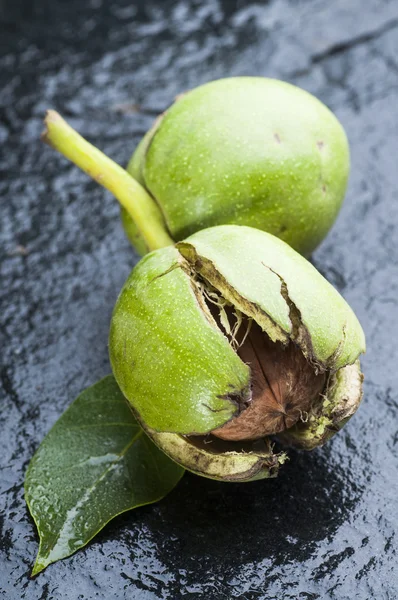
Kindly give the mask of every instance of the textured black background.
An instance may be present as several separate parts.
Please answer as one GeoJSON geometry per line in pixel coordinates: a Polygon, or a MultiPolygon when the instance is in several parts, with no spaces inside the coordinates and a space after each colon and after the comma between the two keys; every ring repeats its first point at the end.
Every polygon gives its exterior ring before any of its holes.
{"type": "Polygon", "coordinates": [[[1,340],[0,365],[0,596],[11,600],[122,598],[146,600],[190,598],[223,599],[398,599],[397,539],[398,525],[398,356],[397,347],[398,329],[398,2],[394,0],[272,0],[265,2],[210,0],[132,2],[128,0],[52,0],[42,1],[0,0],[0,125],[1,279],[0,294],[1,340]],[[327,447],[309,454],[294,454],[278,480],[242,485],[214,483],[188,475],[168,498],[156,506],[142,508],[115,520],[85,550],[51,567],[34,580],[28,578],[39,541],[23,500],[23,478],[28,461],[49,428],[79,391],[110,371],[107,355],[107,332],[112,307],[122,283],[137,259],[123,236],[115,200],[38,140],[45,109],[55,107],[80,131],[123,165],[157,112],[168,106],[175,94],[213,78],[242,74],[265,75],[286,79],[315,93],[335,111],[347,130],[352,150],[352,173],[347,199],[334,230],[313,257],[316,265],[352,304],[363,324],[368,338],[368,352],[362,363],[366,374],[365,398],[359,413],[327,447]]]}

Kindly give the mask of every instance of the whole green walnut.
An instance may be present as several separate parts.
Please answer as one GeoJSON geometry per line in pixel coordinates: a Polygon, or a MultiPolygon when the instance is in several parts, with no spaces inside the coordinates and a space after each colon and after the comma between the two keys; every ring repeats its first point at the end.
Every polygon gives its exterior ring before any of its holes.
{"type": "Polygon", "coordinates": [[[227,481],[245,481],[274,476],[287,457],[284,451],[274,452],[271,440],[309,450],[324,443],[341,428],[357,409],[362,396],[362,378],[358,357],[365,349],[365,338],[359,322],[346,302],[309,262],[285,243],[268,233],[244,226],[224,225],[203,230],[175,245],[156,250],[144,257],[134,269],[123,288],[114,309],[110,332],[110,358],[115,378],[145,431],[166,454],[186,468],[202,476],[227,481]]]}
{"type": "MultiPolygon", "coordinates": [[[[349,172],[349,150],[346,135],[338,120],[324,104],[306,91],[282,81],[258,77],[238,77],[218,80],[201,86],[180,97],[156,122],[140,143],[127,168],[128,172],[145,187],[160,208],[167,228],[173,240],[178,241],[202,229],[221,224],[246,225],[270,232],[285,241],[302,254],[307,255],[323,240],[336,218],[345,194],[349,172]]],[[[148,250],[127,210],[122,208],[122,218],[128,237],[142,255],[148,250]]]]}

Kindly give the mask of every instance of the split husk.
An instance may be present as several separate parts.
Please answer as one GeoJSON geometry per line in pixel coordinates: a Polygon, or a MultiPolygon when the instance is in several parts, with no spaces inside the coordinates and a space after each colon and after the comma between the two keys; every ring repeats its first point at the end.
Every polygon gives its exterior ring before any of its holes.
{"type": "Polygon", "coordinates": [[[286,244],[269,234],[248,227],[220,226],[199,232],[175,246],[155,251],[141,260],[125,284],[114,310],[110,333],[110,356],[114,375],[142,425],[155,442],[174,460],[197,474],[228,481],[242,481],[274,476],[287,457],[284,451],[274,453],[273,442],[310,449],[323,443],[339,430],[358,407],[362,393],[362,378],[358,358],[365,349],[364,333],[356,317],[345,301],[311,264],[286,244]],[[254,357],[264,351],[256,367],[254,357]]]}

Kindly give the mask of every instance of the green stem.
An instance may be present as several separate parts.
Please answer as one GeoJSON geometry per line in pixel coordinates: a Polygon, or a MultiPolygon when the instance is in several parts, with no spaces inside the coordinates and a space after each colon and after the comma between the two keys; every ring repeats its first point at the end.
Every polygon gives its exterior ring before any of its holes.
{"type": "Polygon", "coordinates": [[[149,251],[170,245],[175,243],[168,233],[160,210],[153,199],[142,186],[121,167],[84,139],[55,111],[48,110],[44,121],[46,128],[42,135],[42,140],[54,148],[112,193],[131,216],[142,236],[149,251]]]}

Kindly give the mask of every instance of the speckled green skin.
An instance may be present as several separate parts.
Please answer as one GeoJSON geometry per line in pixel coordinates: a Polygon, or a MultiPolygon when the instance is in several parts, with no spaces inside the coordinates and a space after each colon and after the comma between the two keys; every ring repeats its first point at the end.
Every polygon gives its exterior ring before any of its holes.
{"type": "MultiPolygon", "coordinates": [[[[309,93],[288,83],[259,77],[241,77],[218,80],[201,86],[186,94],[174,104],[147,134],[128,165],[128,171],[144,185],[156,200],[162,211],[171,236],[178,241],[195,232],[214,225],[225,224],[247,225],[270,232],[283,240],[304,255],[308,255],[324,238],[335,220],[344,197],[349,171],[349,148],[343,128],[327,107],[309,93]]],[[[137,240],[138,233],[125,213],[123,219],[128,237],[142,254],[143,248],[137,240]]]]}
{"type": "Polygon", "coordinates": [[[229,393],[238,394],[249,387],[249,369],[232,349],[227,340],[205,316],[196,299],[190,277],[184,269],[179,252],[173,246],[150,253],[142,259],[131,274],[122,291],[115,307],[110,330],[110,354],[113,369],[122,392],[132,402],[140,417],[149,427],[161,431],[185,433],[206,433],[230,419],[236,411],[236,406],[223,396],[229,393]]]}
{"type": "Polygon", "coordinates": [[[220,226],[199,232],[179,244],[150,253],[134,269],[122,290],[113,313],[109,345],[112,368],[118,384],[151,437],[174,459],[198,474],[215,478],[236,481],[274,475],[285,456],[251,454],[245,469],[241,453],[223,454],[222,458],[212,455],[211,448],[199,451],[182,435],[207,433],[224,424],[238,412],[237,398],[247,398],[251,372],[233,350],[206,308],[196,282],[198,274],[218,289],[223,296],[248,316],[253,318],[273,340],[294,341],[317,369],[329,372],[334,381],[324,405],[317,406],[313,416],[289,437],[289,431],[282,436],[291,444],[309,448],[325,442],[356,409],[361,399],[361,383],[358,356],[365,351],[365,339],[361,326],[347,303],[310,263],[282,241],[269,234],[248,227],[220,226]],[[347,369],[344,377],[335,375],[347,369]]]}

